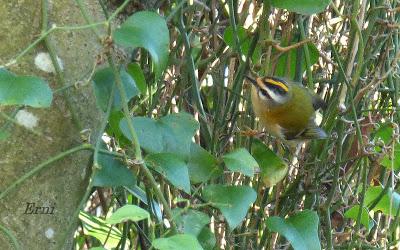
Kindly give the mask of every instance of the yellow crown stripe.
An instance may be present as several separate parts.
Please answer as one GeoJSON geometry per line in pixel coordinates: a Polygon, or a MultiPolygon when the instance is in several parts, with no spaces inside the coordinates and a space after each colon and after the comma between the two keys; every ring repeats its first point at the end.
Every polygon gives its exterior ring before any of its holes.
{"type": "Polygon", "coordinates": [[[266,83],[267,81],[267,83],[275,85],[283,89],[287,92],[288,92],[288,86],[284,83],[282,81],[278,81],[274,79],[270,78],[265,78],[266,79],[264,79],[266,83]]]}

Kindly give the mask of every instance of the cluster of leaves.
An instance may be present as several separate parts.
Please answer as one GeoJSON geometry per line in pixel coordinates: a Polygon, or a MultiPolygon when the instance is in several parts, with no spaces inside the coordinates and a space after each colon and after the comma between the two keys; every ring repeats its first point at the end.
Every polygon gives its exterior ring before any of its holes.
{"type": "MultiPolygon", "coordinates": [[[[388,109],[397,105],[399,78],[390,77],[399,51],[385,50],[389,36],[395,36],[391,29],[378,26],[377,17],[387,19],[392,16],[379,10],[383,1],[370,1],[369,27],[359,27],[353,14],[367,7],[340,1],[313,20],[308,16],[325,10],[331,1],[290,1],[276,0],[252,5],[254,11],[249,15],[249,3],[242,3],[239,9],[237,0],[212,6],[214,10],[200,4],[189,4],[183,1],[172,6],[161,6],[157,11],[139,11],[132,14],[112,35],[115,45],[134,48],[132,61],[115,69],[112,65],[96,70],[92,80],[98,107],[108,115],[107,133],[114,143],[105,147],[96,160],[100,168],[95,170],[91,185],[96,186],[99,197],[112,192],[113,197],[103,209],[105,219],[82,210],[80,217],[84,234],[76,237],[78,249],[89,242],[92,249],[117,248],[139,244],[141,249],[152,247],[161,249],[272,248],[291,243],[294,249],[316,249],[337,246],[358,247],[364,244],[380,246],[383,237],[392,245],[400,238],[395,233],[398,227],[400,204],[396,174],[400,168],[400,145],[397,140],[399,114],[388,109]],[[252,68],[260,74],[272,74],[299,81],[306,73],[308,85],[323,94],[329,105],[321,124],[332,134],[336,134],[338,139],[310,143],[302,148],[296,163],[290,153],[280,156],[274,153],[282,148],[268,137],[264,141],[240,136],[236,128],[254,127],[254,117],[249,106],[249,93],[241,84],[251,62],[252,68]],[[392,93],[375,88],[366,95],[379,97],[362,99],[356,95],[369,84],[359,79],[363,76],[373,83],[372,72],[388,72],[380,89],[390,86],[392,93]],[[342,65],[354,63],[352,53],[356,45],[358,49],[358,66],[347,76],[342,65]],[[367,32],[348,37],[348,43],[343,45],[340,38],[348,35],[348,25],[354,31],[363,28],[367,32]],[[384,228],[387,233],[371,243],[374,232],[384,228]],[[376,63],[376,52],[389,55],[387,61],[376,63]],[[143,160],[133,153],[132,147],[141,147],[143,160]],[[317,42],[307,41],[310,32],[322,39],[317,42]],[[326,51],[332,51],[331,60],[320,60],[320,54],[327,58],[326,51]],[[126,152],[119,155],[108,153],[106,148],[126,152]],[[337,110],[338,103],[351,108],[343,112],[337,110]],[[251,16],[259,18],[249,25],[245,21],[251,16]],[[381,128],[373,132],[365,128],[371,125],[381,128]],[[118,91],[114,89],[119,80],[123,86],[118,91]],[[375,29],[381,36],[369,37],[375,29]],[[127,103],[133,116],[123,109],[127,103]],[[369,118],[368,123],[360,124],[359,120],[369,118]],[[288,165],[282,157],[288,157],[292,164],[288,165]],[[221,37],[217,29],[222,27],[224,31],[221,37]],[[368,46],[374,47],[373,51],[363,50],[368,46]],[[144,169],[151,169],[151,179],[144,169]],[[317,86],[314,77],[321,77],[317,86]],[[367,143],[372,149],[366,153],[367,143]],[[273,231],[284,237],[277,238],[273,231]],[[384,117],[385,123],[378,122],[384,117]]],[[[52,93],[46,82],[36,77],[17,76],[1,68],[0,73],[0,104],[48,107],[51,103],[52,93]]]]}

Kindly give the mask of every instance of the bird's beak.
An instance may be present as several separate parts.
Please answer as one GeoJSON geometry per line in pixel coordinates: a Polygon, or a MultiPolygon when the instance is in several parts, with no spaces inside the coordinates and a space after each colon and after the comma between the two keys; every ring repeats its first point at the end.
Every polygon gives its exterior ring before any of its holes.
{"type": "Polygon", "coordinates": [[[245,78],[251,82],[254,86],[258,87],[258,85],[256,79],[253,78],[247,75],[245,75],[245,78]]]}

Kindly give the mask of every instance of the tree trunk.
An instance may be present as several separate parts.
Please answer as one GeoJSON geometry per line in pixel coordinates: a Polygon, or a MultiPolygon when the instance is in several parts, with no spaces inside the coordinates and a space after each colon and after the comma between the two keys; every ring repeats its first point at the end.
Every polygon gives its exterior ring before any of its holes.
{"type": "MultiPolygon", "coordinates": [[[[0,227],[14,235],[22,249],[55,249],[67,235],[67,241],[64,245],[65,250],[72,248],[73,231],[67,233],[67,229],[71,222],[77,224],[77,218],[73,218],[73,214],[82,198],[87,185],[90,166],[90,151],[79,151],[53,163],[19,185],[0,201],[0,227]]],[[[80,134],[81,130],[91,131],[87,134],[93,139],[97,136],[95,129],[98,125],[102,114],[96,108],[91,83],[79,88],[71,87],[63,91],[55,93],[51,108],[43,109],[25,107],[17,113],[16,120],[21,123],[30,121],[30,126],[39,133],[33,133],[29,129],[11,123],[10,136],[0,142],[0,193],[22,176],[43,162],[84,142],[80,134]],[[77,117],[75,123],[73,117],[77,117]]],[[[40,36],[42,25],[41,1],[12,1],[0,0],[0,64],[2,65],[12,60],[22,51],[40,36]]],[[[88,78],[95,64],[96,56],[102,49],[91,30],[80,30],[78,31],[55,31],[49,35],[50,41],[54,45],[56,53],[62,62],[66,85],[88,78]]],[[[44,71],[38,68],[39,53],[48,53],[47,48],[42,41],[7,70],[19,75],[34,75],[46,79],[53,91],[62,86],[56,75],[44,71]]],[[[73,26],[85,24],[80,12],[74,1],[59,0],[48,3],[49,27],[55,24],[59,26],[73,26]]],[[[103,20],[97,1],[85,0],[85,4],[95,19],[103,20]]],[[[4,231],[0,229],[0,249],[13,249],[12,244],[4,231]]],[[[0,107],[0,111],[10,115],[17,107],[0,107]]],[[[0,119],[0,129],[4,128],[7,121],[0,119]]]]}

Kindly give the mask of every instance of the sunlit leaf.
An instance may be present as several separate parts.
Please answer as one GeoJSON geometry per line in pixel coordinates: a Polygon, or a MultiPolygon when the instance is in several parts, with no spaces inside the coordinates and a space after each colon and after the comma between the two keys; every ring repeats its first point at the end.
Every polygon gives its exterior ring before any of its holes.
{"type": "Polygon", "coordinates": [[[157,249],[162,250],[189,250],[187,249],[194,250],[202,250],[202,248],[195,236],[188,234],[179,234],[166,238],[162,238],[156,239],[152,242],[152,246],[157,249]]]}
{"type": "MultiPolygon", "coordinates": [[[[189,155],[193,137],[199,126],[198,122],[194,119],[192,115],[185,113],[177,113],[165,116],[157,120],[145,117],[136,117],[132,118],[132,122],[137,134],[141,146],[147,153],[163,153],[167,152],[185,156],[189,155]]],[[[126,118],[121,120],[120,126],[121,130],[126,137],[131,140],[131,135],[127,123],[126,118]]]]}
{"type": "Polygon", "coordinates": [[[317,250],[321,249],[320,242],[318,236],[318,232],[319,218],[316,212],[308,210],[304,210],[296,214],[285,219],[275,216],[268,218],[266,222],[268,229],[274,232],[277,232],[285,237],[292,245],[293,249],[298,250],[317,250]]]}
{"type": "Polygon", "coordinates": [[[52,91],[49,86],[47,82],[40,78],[32,76],[18,76],[4,69],[0,68],[0,106],[5,105],[26,105],[37,108],[50,107],[52,101],[53,95],[52,91]]]}
{"type": "Polygon", "coordinates": [[[187,193],[190,193],[190,183],[188,169],[186,164],[184,160],[178,155],[170,153],[158,153],[156,154],[150,154],[146,156],[145,160],[148,166],[154,169],[161,174],[176,187],[183,190],[187,193]]]}
{"type": "Polygon", "coordinates": [[[129,47],[141,47],[146,49],[150,54],[154,63],[156,78],[159,78],[166,67],[168,62],[169,46],[169,31],[166,23],[163,17],[154,12],[148,11],[143,11],[135,13],[126,20],[113,34],[114,41],[118,44],[129,47]]]}
{"type": "MultiPolygon", "coordinates": [[[[365,226],[366,227],[368,231],[370,231],[374,224],[373,220],[370,220],[370,218],[368,210],[366,207],[363,207],[361,214],[361,224],[365,226]]],[[[359,205],[355,205],[345,212],[344,216],[347,218],[354,219],[352,220],[357,221],[359,210],[360,210],[360,206],[359,205]]]]}
{"type": "Polygon", "coordinates": [[[256,170],[259,167],[257,162],[249,152],[244,148],[240,148],[238,149],[237,149],[232,152],[228,153],[223,156],[223,159],[227,168],[231,170],[232,171],[239,172],[250,177],[253,177],[256,170]]]}
{"type": "MultiPolygon", "coordinates": [[[[386,215],[390,215],[390,213],[393,217],[396,213],[400,205],[400,194],[389,189],[383,196],[380,200],[372,210],[376,212],[379,211],[386,215]]],[[[364,202],[368,206],[378,198],[383,189],[381,186],[372,186],[367,189],[364,202]]]]}
{"type": "MultiPolygon", "coordinates": [[[[115,84],[115,77],[113,72],[111,68],[106,68],[96,71],[93,77],[93,84],[96,97],[96,101],[98,106],[104,111],[106,111],[113,85],[115,84]]],[[[125,70],[121,70],[120,75],[122,82],[126,95],[128,101],[135,96],[139,94],[139,91],[136,86],[135,82],[129,74],[125,70]]],[[[114,93],[113,107],[111,108],[114,110],[118,110],[122,109],[122,102],[121,98],[120,93],[116,86],[114,93]]]]}
{"type": "Polygon", "coordinates": [[[99,240],[104,247],[109,248],[113,248],[117,247],[122,237],[122,232],[115,227],[112,227],[108,224],[102,219],[82,211],[79,213],[79,218],[82,222],[83,230],[85,235],[88,235],[94,237],[99,240]]]}
{"type": "Polygon", "coordinates": [[[271,0],[271,4],[273,7],[286,9],[289,11],[294,12],[305,15],[310,15],[318,13],[324,11],[331,1],[332,0],[294,0],[271,0]]]}
{"type": "Polygon", "coordinates": [[[396,143],[394,146],[394,148],[390,150],[389,149],[389,153],[385,155],[384,156],[380,163],[383,166],[389,169],[392,169],[392,166],[395,171],[399,170],[400,168],[400,143],[396,143]],[[392,152],[390,152],[392,150],[394,150],[393,154],[393,158],[392,156],[392,152]]]}
{"type": "Polygon", "coordinates": [[[145,210],[135,205],[132,205],[128,204],[118,209],[108,218],[107,218],[105,222],[109,224],[115,224],[130,220],[131,221],[139,221],[150,218],[150,217],[149,213],[145,210]]]}
{"type": "Polygon", "coordinates": [[[261,176],[264,183],[266,187],[270,187],[276,184],[280,181],[286,176],[288,169],[287,163],[279,157],[272,151],[263,143],[259,140],[254,140],[252,146],[252,154],[258,163],[261,170],[261,176]]]}
{"type": "Polygon", "coordinates": [[[204,188],[203,192],[203,196],[205,200],[212,203],[212,205],[218,208],[224,216],[228,223],[231,230],[237,227],[245,217],[250,206],[256,199],[257,195],[255,191],[251,187],[247,186],[235,186],[213,185],[209,185],[204,188]]]}

